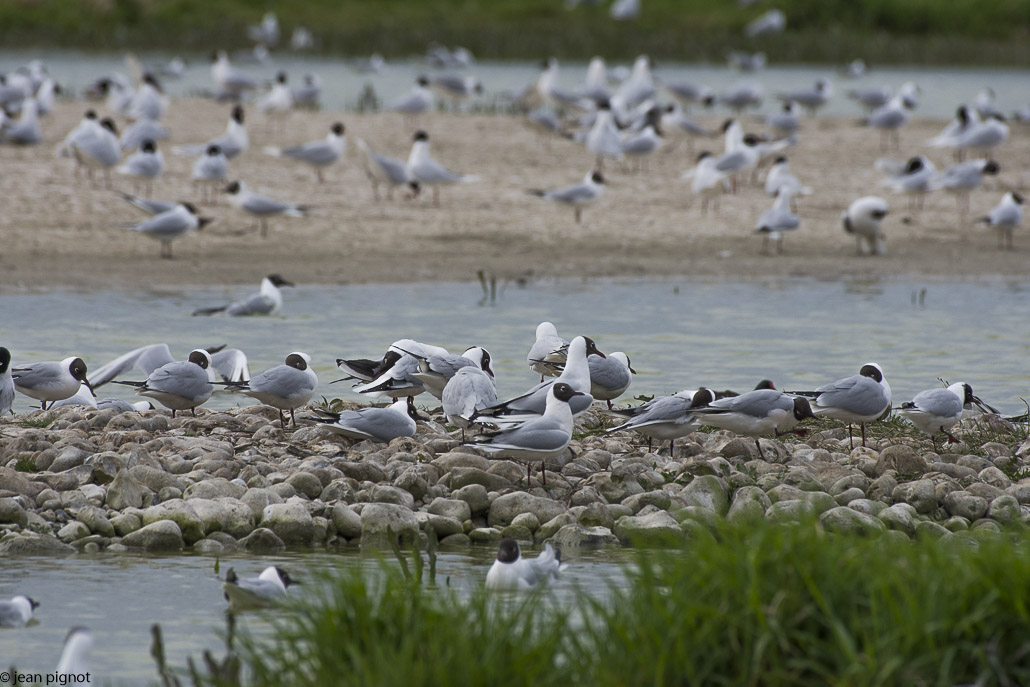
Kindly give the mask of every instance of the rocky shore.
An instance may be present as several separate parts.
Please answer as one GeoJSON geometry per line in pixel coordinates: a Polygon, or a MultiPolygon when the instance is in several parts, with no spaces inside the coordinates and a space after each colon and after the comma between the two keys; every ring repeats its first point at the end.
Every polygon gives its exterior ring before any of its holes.
{"type": "Polygon", "coordinates": [[[571,452],[548,469],[546,487],[540,486],[538,469],[528,489],[524,465],[486,458],[435,419],[420,425],[416,437],[384,444],[351,441],[302,422],[297,429],[280,429],[274,409],[253,406],[171,419],[165,412],[125,413],[69,408],[22,415],[0,422],[0,554],[54,555],[101,551],[191,551],[210,554],[332,546],[385,547],[395,535],[405,544],[426,539],[431,528],[443,547],[492,542],[506,536],[529,542],[551,541],[563,547],[674,543],[724,518],[744,523],[764,519],[786,523],[817,516],[826,531],[940,537],[1030,525],[1030,441],[1019,427],[984,428],[969,420],[957,429],[964,441],[934,453],[928,438],[898,431],[850,451],[846,428],[813,427],[807,436],[762,441],[763,460],[752,440],[721,431],[700,432],[678,442],[674,456],[651,454],[635,435],[603,435],[604,418],[592,411],[579,418],[571,452]]]}

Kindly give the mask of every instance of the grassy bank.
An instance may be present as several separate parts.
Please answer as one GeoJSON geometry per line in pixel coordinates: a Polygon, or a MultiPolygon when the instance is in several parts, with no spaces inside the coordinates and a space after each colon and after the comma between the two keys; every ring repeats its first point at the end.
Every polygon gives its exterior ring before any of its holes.
{"type": "Polygon", "coordinates": [[[873,63],[1026,64],[1030,55],[1030,4],[1022,0],[998,0],[988,3],[971,0],[872,0],[858,3],[845,0],[782,0],[774,4],[787,14],[788,34],[746,40],[742,28],[773,4],[742,8],[727,0],[644,0],[642,16],[632,22],[614,22],[608,17],[607,2],[566,10],[560,0],[423,0],[415,3],[407,0],[309,0],[303,3],[270,2],[254,3],[243,0],[17,0],[0,4],[0,37],[8,47],[47,47],[199,51],[216,47],[237,48],[247,45],[246,26],[257,22],[266,10],[278,10],[285,41],[295,25],[308,26],[319,39],[322,52],[353,55],[378,51],[393,58],[421,53],[430,41],[466,46],[481,58],[504,59],[536,58],[552,54],[567,58],[587,58],[597,53],[620,60],[645,51],[660,59],[721,61],[728,48],[764,50],[776,61],[841,62],[860,56],[873,63]]]}
{"type": "MultiPolygon", "coordinates": [[[[987,684],[1030,684],[1030,553],[1020,537],[973,531],[942,541],[830,536],[810,525],[719,528],[712,537],[702,529],[684,551],[641,553],[624,586],[600,603],[581,591],[573,603],[558,606],[548,594],[517,596],[491,594],[480,588],[463,597],[451,590],[427,587],[391,568],[384,577],[371,582],[356,572],[326,581],[309,601],[276,616],[274,638],[242,637],[241,658],[253,685],[353,684],[417,685],[760,685],[770,687],[815,684],[861,686],[987,684]]],[[[575,564],[559,584],[575,585],[575,564]]]]}

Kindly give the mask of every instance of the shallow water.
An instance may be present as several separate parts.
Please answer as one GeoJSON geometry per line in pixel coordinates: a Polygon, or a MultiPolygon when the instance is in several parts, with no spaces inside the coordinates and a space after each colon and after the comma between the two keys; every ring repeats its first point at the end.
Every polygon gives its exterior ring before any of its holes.
{"type": "MultiPolygon", "coordinates": [[[[380,560],[351,548],[337,553],[290,553],[264,557],[246,556],[220,558],[220,573],[215,573],[215,558],[204,556],[82,555],[65,558],[9,558],[4,560],[0,599],[23,593],[40,602],[33,625],[20,629],[0,629],[0,671],[14,664],[20,672],[46,673],[56,666],[67,630],[80,624],[92,630],[95,642],[91,667],[94,675],[107,684],[140,684],[156,682],[157,673],[150,652],[152,623],[161,624],[169,667],[185,668],[187,655],[200,663],[200,654],[208,648],[216,658],[224,657],[225,603],[219,580],[231,566],[242,576],[254,576],[268,565],[281,565],[303,583],[290,589],[291,596],[311,593],[315,572],[359,568],[376,575],[380,560]]],[[[625,551],[568,551],[563,557],[571,566],[554,590],[558,600],[570,599],[574,584],[596,595],[605,595],[611,582],[623,580],[622,564],[630,559],[625,551]]],[[[440,553],[437,564],[437,584],[463,590],[482,583],[497,550],[491,547],[473,547],[460,553],[440,553]]],[[[237,629],[257,633],[267,630],[266,621],[258,615],[244,614],[237,629]]]]}
{"type": "MultiPolygon", "coordinates": [[[[248,287],[182,289],[177,291],[0,293],[0,343],[12,350],[16,362],[60,359],[74,353],[94,369],[127,351],[150,343],[167,342],[177,357],[198,346],[228,344],[247,352],[253,373],[281,362],[291,350],[308,352],[321,382],[315,397],[363,400],[345,383],[329,384],[339,377],[335,358],[379,357],[396,338],[413,338],[459,351],[476,344],[491,350],[501,398],[517,394],[537,381],[524,360],[539,321],[551,319],[566,338],[582,333],[593,337],[602,351],[626,351],[637,373],[628,395],[669,393],[699,386],[743,390],[768,377],[783,389],[809,388],[855,373],[867,360],[881,363],[898,403],[939,384],[937,377],[970,383],[979,396],[1006,413],[1025,412],[1020,397],[1030,397],[1030,318],[1026,317],[1030,282],[985,281],[964,283],[852,281],[823,282],[812,279],[772,279],[743,284],[683,279],[548,281],[502,288],[495,304],[483,303],[480,285],[467,283],[384,285],[305,286],[285,290],[283,314],[268,318],[190,317],[194,308],[218,304],[249,293],[248,287]]],[[[220,408],[250,404],[251,400],[218,391],[205,407],[220,408]]],[[[129,389],[112,384],[101,388],[98,395],[134,398],[129,389]]],[[[29,411],[31,399],[18,395],[15,411],[29,411]]],[[[419,399],[435,408],[435,399],[419,399]]],[[[128,379],[143,379],[136,371],[128,379]]]]}
{"type": "MultiPolygon", "coordinates": [[[[886,86],[894,89],[910,79],[919,84],[923,92],[917,116],[950,119],[959,103],[970,102],[983,87],[992,87],[997,95],[997,106],[1005,113],[1030,103],[1030,74],[1029,70],[938,67],[896,67],[876,69],[859,79],[841,79],[833,67],[806,65],[772,65],[762,71],[742,74],[720,64],[690,64],[663,62],[654,69],[655,76],[668,82],[685,81],[707,85],[717,92],[740,80],[760,83],[767,97],[761,112],[772,112],[779,106],[772,96],[777,92],[810,86],[818,78],[830,79],[835,85],[834,95],[823,111],[826,115],[860,115],[861,108],[845,96],[846,89],[867,86],[886,86]]],[[[294,83],[307,73],[318,74],[323,82],[323,106],[331,110],[355,108],[366,85],[370,84],[381,101],[387,103],[409,90],[418,74],[430,72],[426,65],[410,60],[393,61],[379,74],[357,74],[347,59],[277,54],[266,64],[248,64],[238,61],[237,66],[256,78],[271,83],[279,70],[286,71],[294,83]]],[[[44,60],[59,82],[76,94],[105,73],[126,72],[123,55],[56,51],[4,51],[0,53],[0,72],[6,72],[36,57],[44,60]]],[[[536,62],[479,62],[467,71],[484,83],[484,94],[478,102],[488,105],[504,105],[506,92],[519,91],[535,81],[539,69],[536,62]]],[[[207,55],[185,55],[190,64],[182,79],[163,81],[169,95],[198,94],[212,89],[207,55]]],[[[587,64],[579,62],[562,62],[560,83],[570,89],[582,83],[587,64]]],[[[139,55],[144,65],[155,66],[166,63],[171,55],[139,55]]]]}

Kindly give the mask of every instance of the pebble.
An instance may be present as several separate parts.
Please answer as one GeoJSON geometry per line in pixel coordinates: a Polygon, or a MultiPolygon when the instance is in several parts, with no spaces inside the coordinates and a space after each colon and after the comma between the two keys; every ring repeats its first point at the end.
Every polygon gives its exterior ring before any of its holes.
{"type": "Polygon", "coordinates": [[[235,550],[274,551],[292,547],[360,545],[375,548],[426,541],[430,528],[445,546],[494,545],[501,536],[568,546],[666,545],[711,532],[723,518],[739,524],[817,519],[827,531],[937,538],[966,532],[970,546],[1002,529],[1030,525],[1030,477],[1030,442],[992,441],[979,447],[962,444],[934,452],[928,440],[908,437],[850,451],[842,431],[822,431],[807,439],[763,440],[764,461],[751,440],[718,431],[681,440],[673,457],[647,452],[640,437],[585,436],[572,442],[574,451],[548,465],[547,488],[539,483],[539,468],[527,489],[525,466],[511,461],[489,459],[442,431],[442,418],[420,427],[417,436],[382,444],[354,442],[306,427],[285,433],[245,409],[209,412],[173,424],[159,411],[123,415],[70,408],[48,411],[55,420],[45,428],[21,426],[19,417],[0,420],[7,441],[0,451],[0,554],[68,554],[77,551],[182,550],[218,555],[235,550]]]}

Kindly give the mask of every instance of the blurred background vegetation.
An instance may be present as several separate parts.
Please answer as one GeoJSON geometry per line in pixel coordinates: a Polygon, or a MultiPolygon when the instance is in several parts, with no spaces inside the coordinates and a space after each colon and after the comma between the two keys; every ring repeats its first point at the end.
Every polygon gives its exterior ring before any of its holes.
{"type": "Polygon", "coordinates": [[[249,46],[246,29],[268,11],[277,12],[285,43],[296,25],[306,26],[317,37],[319,53],[359,55],[377,51],[393,59],[422,53],[431,41],[467,47],[480,59],[533,59],[550,55],[568,59],[585,59],[597,54],[621,60],[645,51],[656,58],[680,61],[723,61],[727,49],[762,50],[778,62],[842,62],[858,56],[875,63],[1001,65],[1025,65],[1030,58],[1030,0],[765,0],[741,8],[736,0],[641,0],[642,13],[631,21],[614,21],[609,15],[610,0],[582,1],[570,10],[563,0],[296,0],[289,2],[257,2],[246,0],[6,0],[0,4],[0,38],[8,48],[147,49],[183,53],[249,46]],[[783,10],[788,20],[786,33],[749,39],[742,32],[746,24],[772,8],[783,10]]]}

